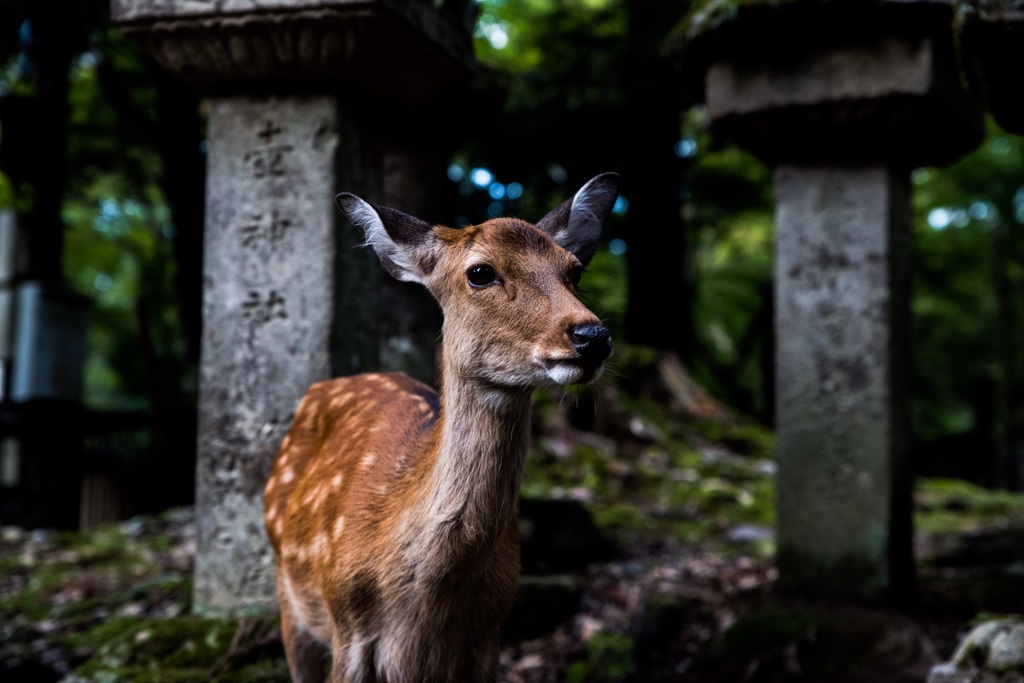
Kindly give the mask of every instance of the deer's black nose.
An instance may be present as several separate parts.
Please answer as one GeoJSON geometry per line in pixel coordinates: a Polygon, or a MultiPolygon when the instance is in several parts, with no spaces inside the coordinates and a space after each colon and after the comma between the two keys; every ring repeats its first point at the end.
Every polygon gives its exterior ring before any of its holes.
{"type": "Polygon", "coordinates": [[[568,331],[569,340],[574,350],[587,360],[602,361],[610,355],[612,347],[609,330],[603,326],[598,324],[572,325],[568,331]]]}

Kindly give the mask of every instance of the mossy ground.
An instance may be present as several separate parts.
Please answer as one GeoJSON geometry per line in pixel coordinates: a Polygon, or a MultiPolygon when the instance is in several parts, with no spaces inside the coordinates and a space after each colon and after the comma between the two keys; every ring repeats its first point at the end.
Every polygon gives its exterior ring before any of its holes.
{"type": "Polygon", "coordinates": [[[103,623],[71,639],[94,653],[65,680],[69,683],[133,681],[137,683],[182,683],[204,680],[228,683],[289,681],[289,675],[284,660],[275,619],[219,620],[185,616],[150,620],[122,618],[103,623]]]}
{"type": "MultiPolygon", "coordinates": [[[[933,656],[949,656],[961,629],[978,611],[1022,612],[1024,545],[1013,540],[1024,530],[1024,495],[984,490],[959,481],[921,480],[916,490],[919,570],[923,612],[910,616],[843,606],[823,610],[771,598],[774,513],[774,442],[770,431],[734,415],[695,416],[645,368],[658,366],[650,351],[625,349],[619,357],[617,375],[582,393],[541,393],[536,404],[534,448],[529,456],[524,492],[526,497],[576,499],[589,507],[599,528],[620,547],[620,557],[597,563],[573,580],[582,593],[577,614],[547,635],[504,645],[501,678],[507,683],[645,681],[741,681],[745,671],[761,671],[766,680],[785,680],[795,662],[806,675],[798,680],[847,681],[837,667],[861,667],[875,677],[848,680],[893,680],[893,672],[921,668],[930,642],[933,656]]],[[[0,528],[0,680],[37,682],[286,681],[288,677],[275,619],[213,620],[191,616],[191,569],[195,544],[190,510],[178,510],[78,534],[0,528]]]]}
{"type": "Polygon", "coordinates": [[[766,428],[732,415],[717,420],[694,416],[667,395],[657,396],[635,391],[637,384],[658,384],[658,379],[641,369],[658,366],[647,350],[628,349],[618,360],[617,376],[579,393],[540,393],[534,422],[543,426],[528,458],[523,493],[528,497],[580,499],[590,507],[599,525],[616,538],[628,543],[672,539],[687,543],[724,542],[737,527],[751,526],[763,529],[759,551],[771,553],[770,530],[774,523],[774,437],[766,428]],[[593,425],[593,432],[578,426],[581,411],[593,425]]]}

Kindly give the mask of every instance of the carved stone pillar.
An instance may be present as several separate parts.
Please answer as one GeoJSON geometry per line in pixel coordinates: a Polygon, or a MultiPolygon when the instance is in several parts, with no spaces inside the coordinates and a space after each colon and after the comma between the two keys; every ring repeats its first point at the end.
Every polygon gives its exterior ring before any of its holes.
{"type": "Polygon", "coordinates": [[[1024,134],[1024,98],[1020,98],[1020,65],[1024,55],[1024,0],[954,0],[956,15],[955,25],[958,35],[964,71],[973,89],[982,96],[996,121],[1006,130],[1018,134],[1024,134]]]}
{"type": "Polygon", "coordinates": [[[145,43],[159,63],[209,97],[209,147],[204,258],[204,289],[196,511],[198,534],[194,603],[196,612],[222,614],[262,611],[275,607],[272,557],[262,526],[262,490],[275,450],[290,424],[295,406],[309,384],[333,375],[380,368],[404,370],[429,381],[433,375],[433,343],[440,325],[436,305],[420,293],[382,278],[374,256],[356,247],[360,240],[334,206],[333,195],[344,190],[427,217],[437,217],[438,194],[409,192],[444,174],[443,148],[418,144],[429,109],[469,76],[473,62],[465,2],[448,2],[439,10],[430,1],[364,0],[112,0],[113,15],[125,31],[145,43]]]}
{"type": "Polygon", "coordinates": [[[744,3],[716,14],[722,3],[704,4],[683,28],[685,64],[715,126],[775,167],[776,213],[776,335],[778,542],[779,585],[783,590],[827,598],[912,600],[913,590],[909,394],[909,342],[910,170],[917,165],[951,162],[977,144],[983,135],[980,114],[961,88],[953,47],[950,3],[933,1],[822,2],[794,0],[784,3],[744,3]]]}

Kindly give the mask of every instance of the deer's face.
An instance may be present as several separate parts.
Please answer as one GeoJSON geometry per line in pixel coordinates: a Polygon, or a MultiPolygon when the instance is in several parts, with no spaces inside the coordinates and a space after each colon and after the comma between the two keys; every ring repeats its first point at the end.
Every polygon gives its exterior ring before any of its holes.
{"type": "Polygon", "coordinates": [[[387,271],[400,280],[418,282],[428,287],[444,310],[445,371],[498,386],[527,387],[543,385],[584,383],[597,379],[612,348],[608,331],[576,297],[580,274],[597,249],[600,233],[617,197],[619,177],[608,172],[590,179],[574,196],[533,225],[517,219],[501,218],[459,230],[431,225],[400,212],[370,204],[346,192],[337,196],[338,205],[365,234],[387,271]]]}
{"type": "Polygon", "coordinates": [[[442,247],[436,264],[425,283],[441,304],[445,314],[444,333],[447,347],[452,351],[446,358],[446,370],[501,386],[530,386],[584,383],[597,379],[611,350],[611,338],[599,319],[580,302],[577,289],[584,264],[574,255],[556,244],[547,234],[527,222],[509,218],[501,218],[460,230],[435,228],[442,247]]]}

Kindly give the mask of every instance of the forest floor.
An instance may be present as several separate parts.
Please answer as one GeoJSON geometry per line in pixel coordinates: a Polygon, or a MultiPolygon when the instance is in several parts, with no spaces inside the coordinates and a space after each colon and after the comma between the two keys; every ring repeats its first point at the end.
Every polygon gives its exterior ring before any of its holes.
{"type": "MultiPolygon", "coordinates": [[[[987,614],[1024,614],[1024,496],[984,490],[956,480],[920,480],[915,491],[918,592],[911,609],[812,603],[777,595],[773,562],[773,443],[770,433],[735,417],[706,397],[671,360],[662,359],[644,387],[607,383],[587,395],[538,396],[534,440],[523,491],[523,579],[519,602],[506,630],[501,665],[503,683],[685,681],[699,683],[924,681],[932,664],[948,659],[973,620],[987,614]]],[[[275,618],[209,619],[191,615],[191,573],[195,552],[195,526],[191,508],[180,508],[79,533],[0,527],[0,681],[9,682],[288,681],[275,618]]]]}

